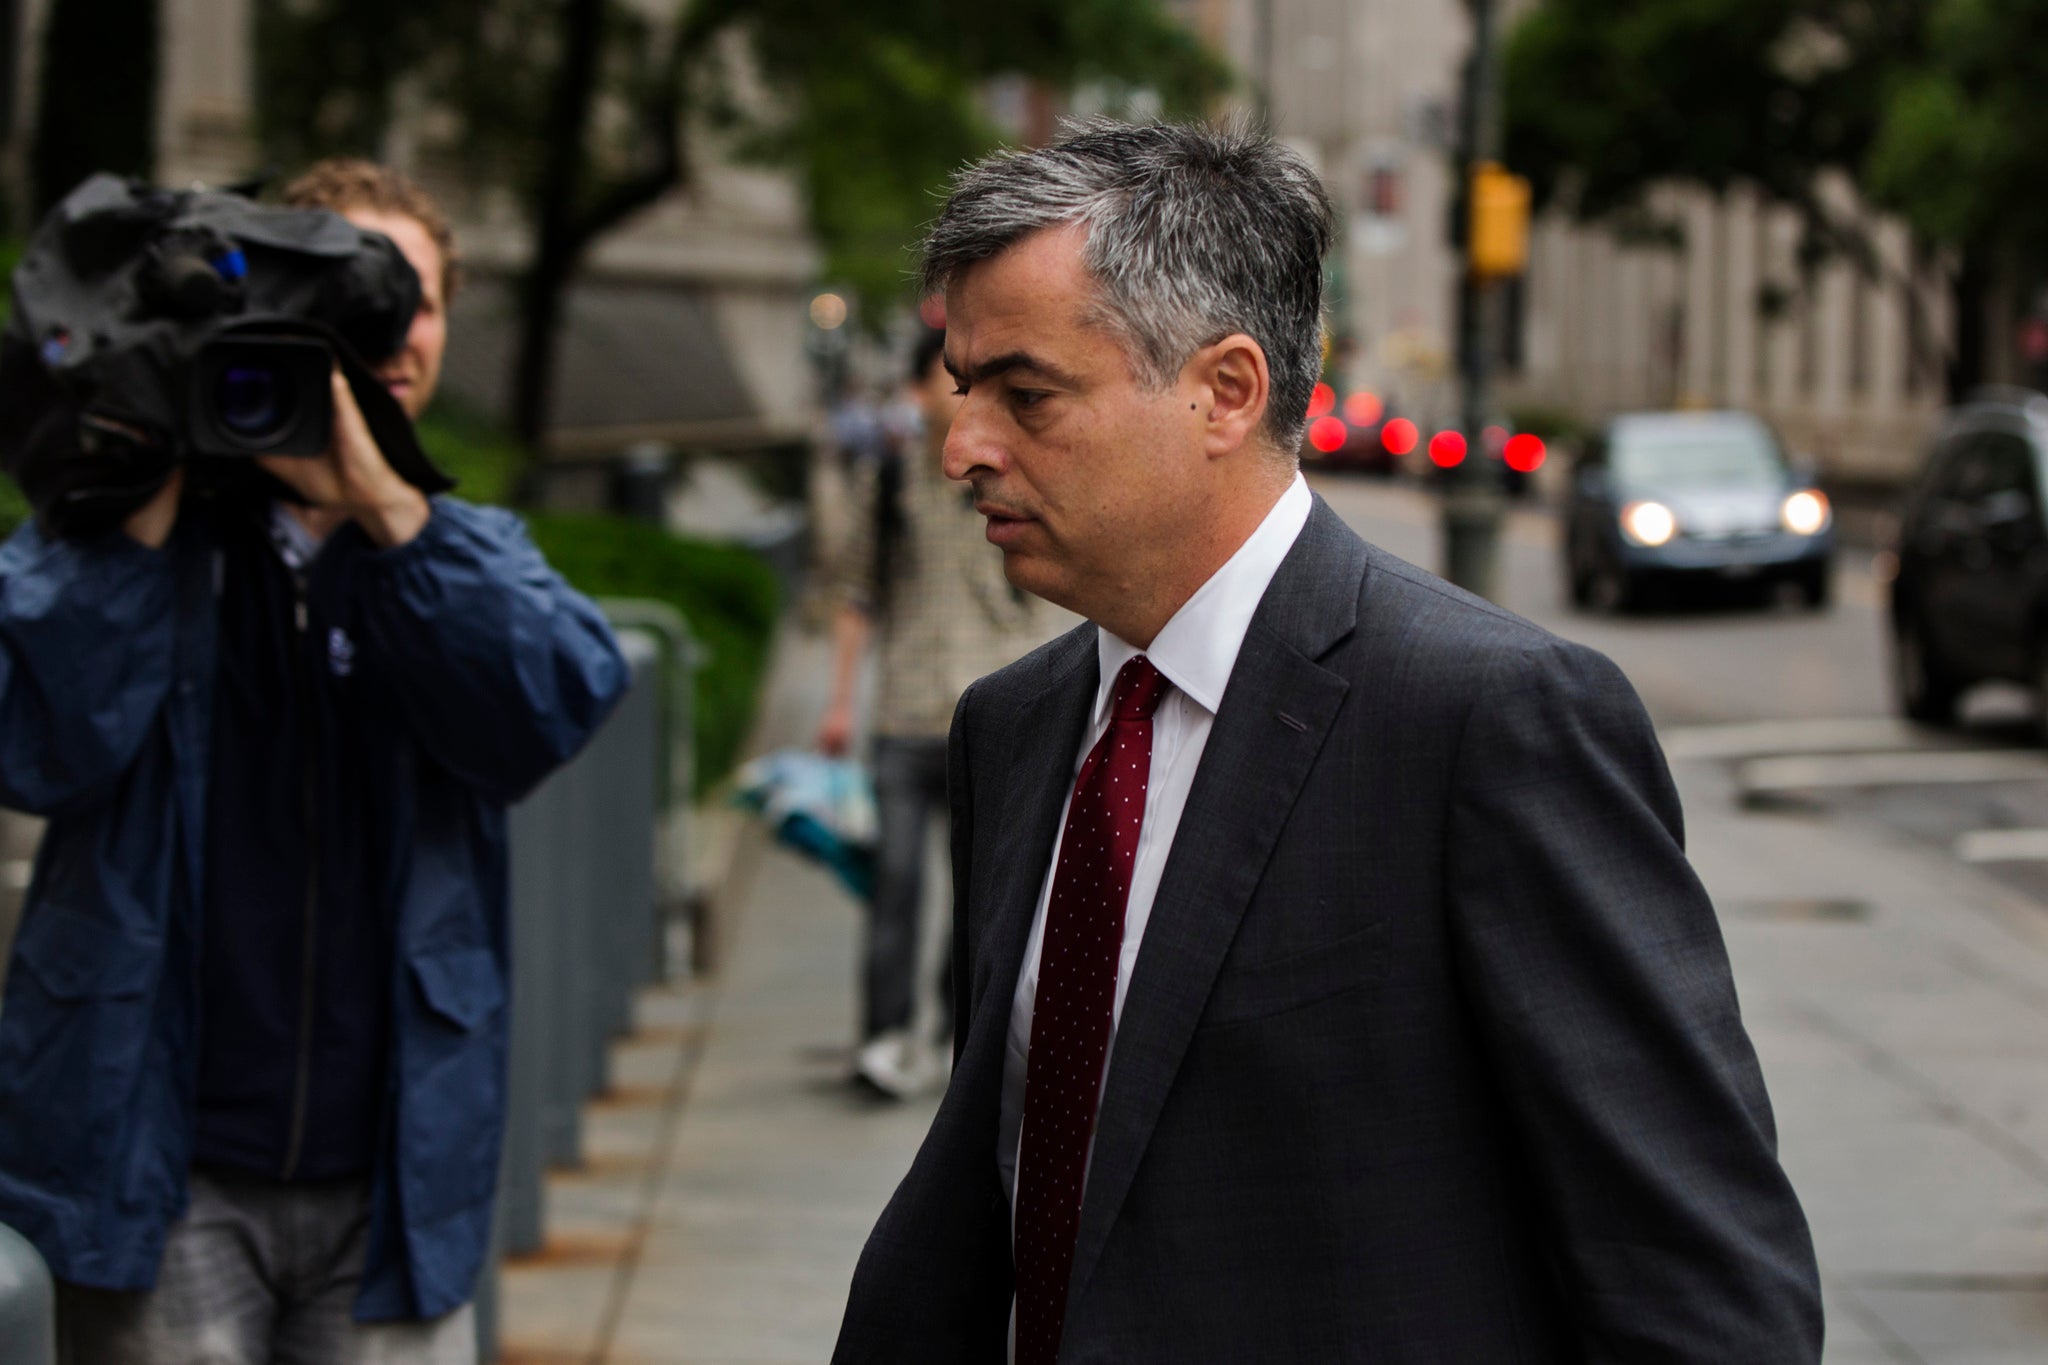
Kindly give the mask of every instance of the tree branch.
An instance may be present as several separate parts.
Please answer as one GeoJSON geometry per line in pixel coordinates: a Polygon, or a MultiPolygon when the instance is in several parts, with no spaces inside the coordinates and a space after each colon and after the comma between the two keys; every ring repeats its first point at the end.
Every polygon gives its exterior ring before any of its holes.
{"type": "Polygon", "coordinates": [[[572,258],[580,256],[590,243],[687,180],[690,173],[683,132],[689,68],[737,13],[730,3],[692,6],[676,19],[659,75],[637,118],[651,153],[644,168],[594,188],[566,227],[563,246],[572,258]]]}
{"type": "MultiPolygon", "coordinates": [[[[1918,292],[1921,283],[1910,269],[1902,271],[1883,258],[1866,225],[1842,219],[1823,203],[1811,183],[1787,193],[1780,190],[1780,197],[1799,213],[1806,227],[1837,252],[1849,259],[1866,279],[1911,294],[1918,292]]],[[[1916,370],[1923,358],[1932,357],[1944,368],[1954,359],[1954,346],[1932,335],[1924,310],[1916,306],[1907,309],[1909,340],[1916,370]]]]}

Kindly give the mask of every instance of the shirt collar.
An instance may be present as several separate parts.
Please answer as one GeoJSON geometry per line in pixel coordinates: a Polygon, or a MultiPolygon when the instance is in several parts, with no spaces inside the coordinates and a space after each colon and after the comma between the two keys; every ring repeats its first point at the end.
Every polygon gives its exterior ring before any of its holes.
{"type": "Polygon", "coordinates": [[[1133,657],[1143,652],[1167,680],[1212,715],[1217,711],[1253,615],[1279,567],[1303,529],[1313,507],[1313,497],[1299,472],[1248,539],[1173,615],[1146,650],[1140,650],[1098,626],[1099,683],[1093,718],[1098,726],[1105,721],[1118,671],[1133,657]]]}

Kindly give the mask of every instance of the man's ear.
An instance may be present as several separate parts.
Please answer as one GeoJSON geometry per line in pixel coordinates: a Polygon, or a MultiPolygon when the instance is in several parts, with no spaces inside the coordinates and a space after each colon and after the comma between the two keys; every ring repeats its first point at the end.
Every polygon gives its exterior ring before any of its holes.
{"type": "Polygon", "coordinates": [[[1262,347],[1249,336],[1238,332],[1196,352],[1184,370],[1203,428],[1205,452],[1211,459],[1229,455],[1253,440],[1263,424],[1271,394],[1269,366],[1262,347]]]}

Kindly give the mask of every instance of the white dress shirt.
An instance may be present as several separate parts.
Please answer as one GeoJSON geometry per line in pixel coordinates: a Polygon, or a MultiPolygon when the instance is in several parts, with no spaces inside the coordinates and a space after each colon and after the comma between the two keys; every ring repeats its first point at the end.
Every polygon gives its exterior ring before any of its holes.
{"type": "MultiPolygon", "coordinates": [[[[1172,686],[1155,712],[1147,799],[1126,908],[1109,1043],[1110,1053],[1153,904],[1192,783],[1249,624],[1276,571],[1306,524],[1314,499],[1299,473],[1256,530],[1164,626],[1144,652],[1098,627],[1099,684],[1090,724],[1073,759],[1068,802],[1082,763],[1108,727],[1113,684],[1122,665],[1142,651],[1172,686]]],[[[1014,1209],[1029,1043],[1051,889],[1066,821],[1064,811],[1050,855],[1014,995],[1005,1059],[997,1156],[1002,1179],[1014,1209]]]]}

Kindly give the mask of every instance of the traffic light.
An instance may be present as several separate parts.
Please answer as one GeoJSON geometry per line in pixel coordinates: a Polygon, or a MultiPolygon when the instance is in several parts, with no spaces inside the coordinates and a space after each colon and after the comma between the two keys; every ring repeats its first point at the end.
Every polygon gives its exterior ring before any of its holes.
{"type": "Polygon", "coordinates": [[[1497,163],[1483,162],[1474,166],[1469,191],[1468,268],[1479,279],[1505,279],[1523,274],[1527,264],[1530,205],[1530,188],[1526,179],[1512,174],[1497,163]]]}

